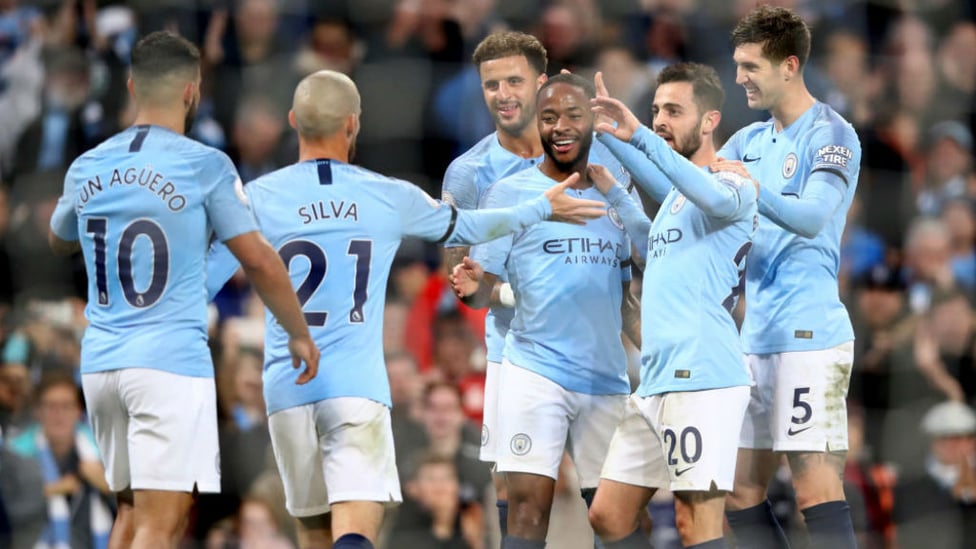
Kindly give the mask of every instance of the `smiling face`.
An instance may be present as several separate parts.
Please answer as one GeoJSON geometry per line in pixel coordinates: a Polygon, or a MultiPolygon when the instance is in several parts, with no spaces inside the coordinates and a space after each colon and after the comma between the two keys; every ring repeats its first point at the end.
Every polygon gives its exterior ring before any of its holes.
{"type": "Polygon", "coordinates": [[[539,111],[538,126],[544,152],[556,168],[563,173],[568,173],[584,166],[587,160],[592,139],[594,121],[587,97],[581,88],[565,83],[556,83],[543,90],[539,97],[538,104],[539,111]]]}
{"type": "Polygon", "coordinates": [[[763,56],[762,44],[752,43],[747,43],[736,47],[733,56],[736,67],[736,83],[744,87],[749,108],[756,110],[772,110],[779,104],[784,93],[787,60],[776,63],[763,56]]]}
{"type": "Polygon", "coordinates": [[[655,95],[652,107],[654,132],[665,140],[671,148],[683,156],[690,159],[698,151],[702,144],[702,132],[703,114],[698,106],[694,101],[693,84],[689,82],[668,82],[658,86],[655,95]]]}
{"type": "Polygon", "coordinates": [[[519,136],[532,121],[535,115],[537,91],[545,76],[535,73],[525,56],[517,55],[484,61],[480,64],[479,69],[484,100],[497,129],[514,136],[519,136]]]}

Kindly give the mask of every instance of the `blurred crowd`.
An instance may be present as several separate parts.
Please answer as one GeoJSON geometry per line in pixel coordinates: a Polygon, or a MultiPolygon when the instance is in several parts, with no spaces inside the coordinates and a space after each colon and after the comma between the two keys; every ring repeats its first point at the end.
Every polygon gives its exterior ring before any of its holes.
{"type": "MultiPolygon", "coordinates": [[[[302,76],[325,67],[351,75],[363,95],[362,127],[355,161],[369,169],[410,180],[437,197],[447,163],[493,129],[470,56],[477,43],[494,29],[513,28],[538,35],[548,50],[550,75],[564,68],[586,75],[603,70],[609,90],[648,122],[656,72],[673,61],[692,60],[716,66],[727,90],[719,141],[767,113],[749,111],[735,75],[728,35],[736,20],[757,3],[751,0],[135,0],[0,0],[0,536],[26,548],[69,528],[72,547],[100,547],[114,511],[78,391],[79,340],[84,328],[85,273],[80,258],[58,258],[47,251],[47,226],[67,168],[76,155],[130,124],[134,114],[126,88],[128,53],[139,35],[159,29],[176,30],[199,45],[204,58],[204,98],[189,135],[230,154],[245,182],[297,160],[297,142],[285,121],[294,86],[302,76]]],[[[853,123],[862,141],[863,165],[843,242],[840,290],[855,322],[856,351],[848,405],[851,440],[846,488],[863,548],[976,547],[976,315],[976,172],[973,165],[976,124],[976,2],[953,0],[780,0],[800,12],[812,27],[814,48],[805,75],[810,90],[853,123]]],[[[397,255],[388,290],[383,340],[394,404],[393,424],[405,502],[391,518],[385,536],[396,547],[488,547],[497,542],[490,477],[477,456],[484,376],[483,315],[459,305],[448,288],[438,248],[408,240],[397,255]]],[[[212,306],[211,333],[220,402],[223,494],[201,496],[187,534],[188,547],[294,547],[294,534],[271,457],[262,392],[262,309],[243,278],[235,277],[212,306]]],[[[558,547],[591,547],[585,511],[567,473],[553,523],[558,547]]],[[[653,502],[656,547],[676,544],[667,495],[653,502]]],[[[776,511],[793,532],[802,526],[791,500],[788,475],[776,480],[776,511]]]]}

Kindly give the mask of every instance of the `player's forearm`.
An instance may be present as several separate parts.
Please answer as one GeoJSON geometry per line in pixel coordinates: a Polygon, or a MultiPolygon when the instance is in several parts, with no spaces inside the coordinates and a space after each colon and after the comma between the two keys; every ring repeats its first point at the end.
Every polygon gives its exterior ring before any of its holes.
{"type": "Polygon", "coordinates": [[[655,200],[659,203],[664,201],[672,186],[666,175],[652,162],[648,159],[646,154],[629,143],[623,142],[611,135],[604,133],[598,136],[598,140],[603,143],[630,173],[633,181],[637,184],[655,200]]]}
{"type": "Polygon", "coordinates": [[[470,246],[458,246],[454,247],[444,247],[444,266],[446,270],[446,274],[449,279],[452,276],[454,267],[462,262],[464,258],[469,255],[470,250],[470,246]]]}
{"type": "Polygon", "coordinates": [[[301,308],[287,272],[278,255],[269,246],[267,259],[255,264],[242,264],[244,270],[259,296],[278,321],[289,337],[294,338],[308,335],[309,331],[301,308]]]}
{"type": "Polygon", "coordinates": [[[479,309],[499,304],[499,288],[501,284],[492,276],[490,281],[486,272],[486,278],[481,280],[477,290],[472,294],[462,297],[461,300],[464,304],[472,308],[479,309]]]}
{"type": "Polygon", "coordinates": [[[622,322],[622,331],[635,345],[639,349],[642,343],[641,333],[640,304],[639,300],[629,290],[626,284],[621,308],[622,322]]]}
{"type": "Polygon", "coordinates": [[[607,200],[615,209],[640,256],[641,260],[645,262],[646,258],[651,221],[632,197],[625,191],[623,187],[618,184],[612,187],[606,194],[607,200]]]}
{"type": "Polygon", "coordinates": [[[741,201],[736,191],[720,182],[669,147],[665,141],[642,125],[635,133],[631,143],[646,154],[649,159],[666,175],[671,184],[689,200],[701,209],[707,215],[720,218],[728,217],[735,213],[741,201]]]}
{"type": "Polygon", "coordinates": [[[271,246],[258,231],[251,231],[231,238],[224,243],[238,261],[261,299],[276,318],[289,337],[294,338],[308,335],[308,328],[287,271],[279,256],[271,246]]]}
{"type": "Polygon", "coordinates": [[[208,300],[213,300],[215,296],[240,267],[240,263],[233,255],[227,246],[219,242],[215,242],[211,247],[208,253],[207,259],[206,278],[206,287],[208,296],[208,300]]]}
{"type": "Polygon", "coordinates": [[[813,238],[823,230],[843,201],[844,196],[834,183],[828,180],[831,174],[814,172],[806,182],[804,194],[800,197],[786,196],[772,191],[766,187],[760,186],[758,207],[760,212],[782,228],[795,234],[808,238],[813,238]]]}
{"type": "Polygon", "coordinates": [[[69,256],[81,250],[80,243],[78,240],[72,241],[63,240],[51,231],[49,231],[48,239],[50,248],[55,255],[64,256],[69,256]]]}
{"type": "Polygon", "coordinates": [[[509,208],[495,208],[475,210],[458,210],[455,229],[445,243],[449,245],[463,244],[470,245],[491,241],[511,233],[519,231],[548,218],[552,213],[550,202],[543,194],[538,197],[509,208]]]}

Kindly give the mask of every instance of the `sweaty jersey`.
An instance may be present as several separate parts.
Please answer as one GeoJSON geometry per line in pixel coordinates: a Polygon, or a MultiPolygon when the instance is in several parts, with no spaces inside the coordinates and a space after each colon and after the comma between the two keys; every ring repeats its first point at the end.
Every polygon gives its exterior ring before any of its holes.
{"type": "MultiPolygon", "coordinates": [[[[453,207],[434,200],[414,185],[334,160],[320,159],[297,163],[250,182],[243,188],[263,234],[279,253],[288,270],[312,336],[322,353],[317,376],[303,386],[294,383],[297,376],[288,351],[288,336],[270,313],[266,311],[264,389],[269,414],[284,409],[335,397],[363,397],[391,406],[389,386],[383,357],[382,330],[386,287],[392,261],[404,235],[431,240],[477,242],[489,240],[544,219],[551,213],[546,197],[525,203],[511,211],[460,212],[453,207]]],[[[212,265],[208,267],[208,290],[212,296],[238,267],[224,247],[217,246],[211,253],[212,265]]]]}
{"type": "Polygon", "coordinates": [[[826,104],[817,102],[792,124],[781,131],[775,129],[773,120],[751,124],[733,135],[718,154],[724,158],[740,160],[761,186],[759,226],[747,266],[746,315],[742,328],[744,352],[755,354],[827,349],[853,339],[854,335],[848,312],[840,299],[837,279],[840,259],[840,243],[848,210],[855,193],[861,157],[860,143],[852,126],[826,104]],[[807,185],[809,176],[821,170],[830,174],[843,198],[830,215],[828,222],[814,237],[808,238],[786,230],[774,222],[776,212],[769,210],[762,194],[776,193],[789,201],[818,190],[807,185]]]}
{"type": "MultiPolygon", "coordinates": [[[[655,186],[672,185],[649,229],[642,293],[642,337],[640,385],[636,394],[643,396],[679,391],[692,391],[749,385],[750,380],[744,365],[738,331],[731,313],[744,288],[745,268],[757,222],[757,194],[752,183],[732,173],[711,174],[682,157],[646,127],[641,127],[634,135],[629,145],[609,136],[601,137],[638,182],[655,186]]],[[[607,195],[613,203],[627,198],[619,187],[607,195]]],[[[639,209],[620,207],[622,215],[632,212],[642,215],[639,209]]]]}
{"type": "MultiPolygon", "coordinates": [[[[445,172],[442,190],[442,199],[447,203],[452,204],[461,209],[476,209],[483,202],[487,189],[496,182],[508,176],[540,164],[545,156],[524,158],[506,149],[499,143],[497,131],[487,136],[452,162],[445,172]]],[[[500,364],[505,340],[514,312],[514,308],[491,306],[486,318],[485,335],[488,361],[500,364]]],[[[623,183],[630,179],[618,162],[603,145],[594,142],[590,151],[590,162],[603,165],[623,183]]],[[[508,282],[507,273],[497,273],[501,281],[508,282]]]]}
{"type": "MultiPolygon", "coordinates": [[[[629,392],[624,352],[620,338],[622,283],[630,280],[630,241],[616,216],[608,215],[580,225],[544,222],[512,235],[475,247],[472,257],[492,274],[507,273],[515,295],[515,314],[507,334],[503,355],[515,365],[542,375],[570,391],[592,394],[624,394],[629,392]]],[[[484,201],[484,207],[504,207],[536,197],[555,182],[536,168],[530,168],[491,185],[484,201]]],[[[569,191],[580,198],[607,201],[595,187],[569,191]]]]}
{"type": "Polygon", "coordinates": [[[70,241],[80,240],[89,280],[86,313],[89,323],[82,342],[81,372],[89,373],[133,367],[150,368],[188,376],[213,377],[213,369],[207,341],[207,305],[205,287],[205,260],[212,231],[222,241],[258,229],[252,215],[237,191],[241,182],[227,155],[159,126],[140,125],[123,131],[74,160],[65,177],[64,192],[51,219],[51,229],[59,238],[70,241]]]}

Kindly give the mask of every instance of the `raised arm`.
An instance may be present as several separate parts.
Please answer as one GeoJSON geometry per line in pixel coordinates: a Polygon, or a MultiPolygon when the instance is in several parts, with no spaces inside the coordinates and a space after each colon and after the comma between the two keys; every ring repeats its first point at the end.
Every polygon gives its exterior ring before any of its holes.
{"type": "Polygon", "coordinates": [[[646,257],[651,221],[633,198],[613,177],[605,167],[591,164],[588,168],[588,176],[598,189],[604,195],[620,217],[628,234],[639,253],[642,261],[646,261],[646,257]]]}
{"type": "MultiPolygon", "coordinates": [[[[645,154],[647,159],[654,163],[668,178],[673,185],[689,200],[710,216],[720,218],[730,217],[738,211],[741,204],[740,192],[720,181],[715,177],[704,171],[676,152],[661,138],[642,125],[633,136],[631,144],[645,154]]],[[[756,191],[754,185],[748,185],[746,192],[750,192],[754,195],[756,191]]]]}

